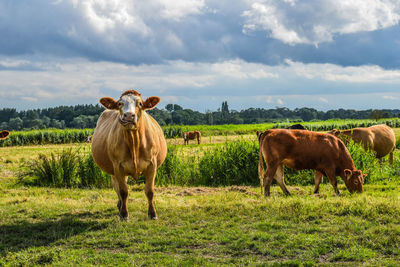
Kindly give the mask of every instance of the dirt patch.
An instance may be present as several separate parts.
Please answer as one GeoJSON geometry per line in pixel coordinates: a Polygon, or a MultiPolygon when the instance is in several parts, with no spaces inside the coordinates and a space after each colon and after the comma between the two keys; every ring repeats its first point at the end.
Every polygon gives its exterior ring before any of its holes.
{"type": "Polygon", "coordinates": [[[219,191],[221,190],[218,188],[197,187],[190,187],[188,188],[182,188],[183,190],[179,192],[176,193],[177,196],[191,196],[203,194],[212,193],[219,191]]]}
{"type": "Polygon", "coordinates": [[[297,195],[306,195],[307,193],[307,191],[302,188],[298,187],[288,187],[288,190],[291,192],[295,193],[297,195]]]}
{"type": "Polygon", "coordinates": [[[170,187],[157,187],[156,189],[157,193],[165,194],[169,194],[179,196],[192,196],[204,194],[208,194],[218,192],[237,192],[249,195],[255,196],[260,195],[252,190],[252,187],[244,186],[240,186],[218,187],[184,187],[172,186],[170,187]]]}
{"type": "Polygon", "coordinates": [[[231,186],[225,189],[228,191],[234,191],[249,195],[260,195],[258,194],[257,193],[250,190],[251,189],[250,187],[242,186],[231,186]]]}

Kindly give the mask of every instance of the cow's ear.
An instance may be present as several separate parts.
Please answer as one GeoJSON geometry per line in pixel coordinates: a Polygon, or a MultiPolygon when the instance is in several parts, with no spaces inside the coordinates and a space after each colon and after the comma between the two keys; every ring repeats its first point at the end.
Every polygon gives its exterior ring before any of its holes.
{"type": "Polygon", "coordinates": [[[5,130],[1,132],[0,135],[0,139],[4,139],[8,137],[10,133],[8,133],[10,132],[5,130]]]}
{"type": "Polygon", "coordinates": [[[143,109],[151,109],[155,107],[160,101],[161,100],[160,97],[152,96],[153,97],[148,97],[143,103],[143,109]]]}
{"type": "Polygon", "coordinates": [[[257,129],[256,134],[258,138],[260,134],[260,133],[257,129]]]}
{"type": "Polygon", "coordinates": [[[352,173],[353,172],[349,169],[345,169],[344,172],[344,173],[347,179],[348,178],[349,179],[351,177],[352,173]]]}
{"type": "Polygon", "coordinates": [[[334,136],[338,136],[339,135],[339,131],[337,129],[333,129],[330,133],[334,135],[334,136]]]}
{"type": "Polygon", "coordinates": [[[109,97],[104,97],[100,99],[100,103],[107,109],[114,110],[118,109],[118,105],[116,101],[113,98],[109,97]]]}

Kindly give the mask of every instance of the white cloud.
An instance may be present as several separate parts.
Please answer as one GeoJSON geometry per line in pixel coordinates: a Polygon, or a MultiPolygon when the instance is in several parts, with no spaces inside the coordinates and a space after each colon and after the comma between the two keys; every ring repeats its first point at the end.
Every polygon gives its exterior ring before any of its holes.
{"type": "Polygon", "coordinates": [[[399,98],[389,95],[385,95],[381,97],[384,99],[391,100],[396,100],[399,98]]]}
{"type": "Polygon", "coordinates": [[[327,81],[336,82],[361,83],[388,83],[395,84],[400,83],[400,70],[386,70],[378,66],[373,66],[369,65],[354,67],[347,67],[331,64],[306,64],[299,62],[295,62],[288,60],[285,62],[289,65],[288,70],[295,72],[298,76],[310,79],[322,79],[327,81]]]}
{"type": "Polygon", "coordinates": [[[243,29],[246,32],[256,30],[264,30],[270,33],[270,37],[280,40],[285,43],[292,45],[301,43],[318,45],[319,43],[332,41],[335,35],[377,30],[393,26],[398,24],[400,19],[400,6],[398,0],[355,0],[351,1],[343,0],[323,0],[291,1],[257,0],[248,2],[252,3],[250,8],[242,13],[243,17],[246,19],[243,29]]]}
{"type": "Polygon", "coordinates": [[[158,0],[162,7],[161,12],[161,16],[164,18],[178,21],[185,17],[189,15],[197,14],[201,14],[201,10],[205,5],[204,0],[158,0]]]}
{"type": "Polygon", "coordinates": [[[321,102],[325,103],[329,103],[328,99],[327,99],[323,97],[319,97],[318,100],[321,102]]]}
{"type": "Polygon", "coordinates": [[[98,98],[105,95],[117,96],[121,91],[132,88],[140,90],[144,96],[157,95],[163,98],[163,103],[191,103],[195,105],[201,105],[201,110],[212,108],[207,101],[200,103],[200,99],[209,99],[214,102],[223,101],[227,95],[232,100],[235,96],[238,104],[252,107],[254,102],[275,105],[299,105],[307,102],[300,100],[302,96],[316,105],[326,105],[333,106],[338,103],[337,98],[322,96],[322,92],[326,94],[343,94],[368,93],[363,88],[367,88],[370,93],[380,94],[378,99],[396,100],[400,97],[396,90],[400,84],[400,70],[385,70],[376,66],[344,67],[331,64],[306,64],[298,62],[287,61],[285,65],[271,66],[254,63],[249,63],[242,60],[228,60],[215,63],[193,63],[182,61],[170,61],[165,64],[142,65],[136,66],[106,62],[91,62],[85,59],[62,61],[53,60],[41,62],[8,58],[0,60],[0,65],[8,66],[9,70],[0,70],[0,106],[18,106],[23,105],[36,107],[40,105],[44,106],[74,103],[97,103],[98,98]],[[30,70],[19,71],[18,67],[41,70],[30,71],[30,70]],[[289,99],[290,95],[299,95],[297,103],[295,98],[289,99]],[[355,92],[352,88],[358,88],[355,92]]]}

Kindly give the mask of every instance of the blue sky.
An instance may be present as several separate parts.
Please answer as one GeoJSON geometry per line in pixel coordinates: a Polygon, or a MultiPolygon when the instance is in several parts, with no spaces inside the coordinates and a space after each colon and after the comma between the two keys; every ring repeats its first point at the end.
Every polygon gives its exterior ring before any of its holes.
{"type": "Polygon", "coordinates": [[[100,97],[109,96],[116,98],[126,89],[137,89],[144,97],[156,95],[162,98],[160,108],[171,102],[202,112],[219,108],[222,101],[227,101],[231,109],[239,110],[251,107],[278,108],[312,107],[321,110],[344,108],[358,109],[381,108],[400,108],[400,2],[396,0],[262,0],[255,1],[201,0],[55,0],[49,1],[15,0],[1,0],[0,5],[0,93],[0,108],[14,107],[20,110],[65,105],[96,103],[100,97]]]}

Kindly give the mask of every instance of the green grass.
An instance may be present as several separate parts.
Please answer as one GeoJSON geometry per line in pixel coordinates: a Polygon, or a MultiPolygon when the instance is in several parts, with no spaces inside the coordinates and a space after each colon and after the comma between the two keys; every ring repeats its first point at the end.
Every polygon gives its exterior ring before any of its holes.
{"type": "Polygon", "coordinates": [[[330,185],[322,185],[320,197],[312,196],[312,186],[290,188],[294,195],[286,198],[275,185],[272,189],[272,195],[268,200],[259,195],[258,188],[245,187],[193,188],[172,187],[168,188],[157,188],[155,199],[159,220],[153,221],[147,219],[147,202],[143,191],[131,191],[128,204],[130,218],[128,222],[120,222],[116,207],[117,195],[110,189],[75,190],[31,187],[27,188],[2,184],[0,198],[0,266],[54,265],[59,266],[72,265],[87,266],[91,265],[128,266],[192,266],[249,265],[294,266],[332,265],[397,266],[400,262],[400,200],[398,184],[366,186],[364,193],[351,195],[342,188],[343,196],[335,197],[330,185]]]}
{"type": "MultiPolygon", "coordinates": [[[[28,186],[15,182],[20,166],[36,158],[39,153],[49,155],[70,148],[76,149],[83,144],[32,146],[0,148],[0,250],[0,266],[94,266],[245,266],[400,266],[400,154],[396,150],[394,166],[390,167],[385,163],[379,164],[367,154],[353,146],[349,148],[358,164],[370,160],[373,164],[366,163],[362,167],[370,170],[367,183],[362,194],[350,194],[343,184],[339,184],[341,196],[335,196],[331,184],[322,184],[319,196],[312,195],[313,186],[308,184],[313,182],[313,177],[306,173],[290,173],[286,176],[291,196],[286,197],[276,185],[272,186],[271,197],[266,200],[260,193],[259,187],[236,186],[216,187],[156,187],[155,202],[159,220],[153,221],[147,219],[147,200],[143,191],[143,185],[131,185],[128,204],[129,222],[121,222],[116,208],[117,196],[112,188],[95,189],[42,187],[28,186]]],[[[222,155],[236,155],[246,151],[245,139],[236,146],[223,148],[226,144],[174,145],[176,154],[170,153],[169,167],[177,169],[177,174],[169,176],[177,183],[185,181],[179,173],[197,175],[188,165],[178,166],[181,158],[201,157],[218,148],[222,155]]],[[[221,171],[233,162],[212,162],[210,157],[209,166],[219,165],[221,171]]],[[[82,153],[90,151],[86,143],[82,153]]],[[[256,185],[259,177],[254,177],[256,185]]]]}

